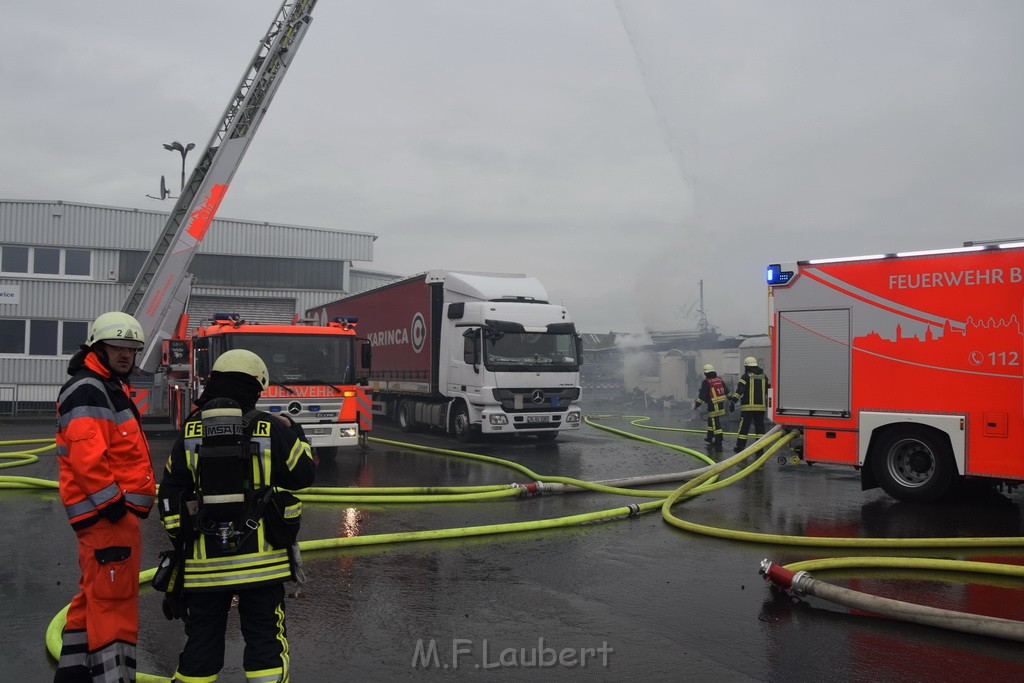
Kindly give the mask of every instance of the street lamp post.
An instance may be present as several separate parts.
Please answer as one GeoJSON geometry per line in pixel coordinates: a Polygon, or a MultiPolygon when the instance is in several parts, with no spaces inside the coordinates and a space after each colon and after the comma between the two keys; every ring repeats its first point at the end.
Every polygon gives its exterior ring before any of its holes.
{"type": "Polygon", "coordinates": [[[180,191],[183,192],[185,176],[185,164],[187,153],[195,147],[195,143],[188,143],[187,146],[183,146],[181,142],[175,141],[169,144],[163,144],[164,148],[169,151],[178,151],[181,155],[182,162],[181,179],[181,184],[180,191]]]}

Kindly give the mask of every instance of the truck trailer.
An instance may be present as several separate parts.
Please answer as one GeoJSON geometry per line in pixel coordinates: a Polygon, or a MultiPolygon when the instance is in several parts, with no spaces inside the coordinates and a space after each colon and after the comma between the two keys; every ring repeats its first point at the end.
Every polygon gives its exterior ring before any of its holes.
{"type": "Polygon", "coordinates": [[[803,432],[798,452],[805,461],[851,465],[860,468],[863,490],[881,486],[890,496],[907,501],[937,501],[965,477],[1016,486],[1024,479],[1024,335],[1024,241],[970,245],[961,248],[774,264],[767,267],[773,364],[773,421],[803,432]]]}
{"type": "Polygon", "coordinates": [[[507,434],[533,435],[541,440],[554,440],[560,432],[580,429],[581,412],[576,403],[580,398],[581,340],[565,307],[550,303],[541,282],[522,274],[501,274],[432,270],[307,311],[313,319],[327,320],[343,316],[358,317],[361,331],[373,346],[372,369],[369,376],[373,414],[394,418],[403,432],[430,426],[455,435],[460,442],[470,442],[480,435],[507,434]]]}

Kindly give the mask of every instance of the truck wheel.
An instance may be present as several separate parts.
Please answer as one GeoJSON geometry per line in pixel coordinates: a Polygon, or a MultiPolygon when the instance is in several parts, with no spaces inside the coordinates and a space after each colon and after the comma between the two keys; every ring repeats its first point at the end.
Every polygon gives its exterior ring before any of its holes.
{"type": "Polygon", "coordinates": [[[472,429],[467,407],[460,402],[455,409],[452,423],[455,436],[460,443],[470,443],[474,441],[475,437],[472,429]]]}
{"type": "Polygon", "coordinates": [[[411,404],[407,401],[403,401],[399,403],[397,411],[397,419],[400,430],[404,433],[409,433],[415,430],[413,418],[413,409],[411,404]]]}
{"type": "Polygon", "coordinates": [[[900,500],[912,502],[931,502],[937,500],[950,491],[956,472],[950,445],[934,432],[918,427],[892,429],[883,436],[872,456],[872,466],[875,477],[881,487],[891,496],[900,500]]]}
{"type": "Polygon", "coordinates": [[[320,447],[314,449],[314,453],[319,462],[322,463],[334,462],[337,458],[340,448],[338,447],[320,447]]]}

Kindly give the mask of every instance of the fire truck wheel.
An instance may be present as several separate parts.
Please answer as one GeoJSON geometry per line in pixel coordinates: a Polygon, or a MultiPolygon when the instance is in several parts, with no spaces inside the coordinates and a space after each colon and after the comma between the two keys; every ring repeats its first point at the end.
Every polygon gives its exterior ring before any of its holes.
{"type": "Polygon", "coordinates": [[[409,433],[415,431],[415,424],[413,418],[413,407],[411,403],[407,401],[403,401],[399,403],[397,411],[397,419],[400,430],[404,433],[409,433]]]}
{"type": "Polygon", "coordinates": [[[452,419],[453,430],[456,438],[460,443],[470,443],[474,441],[474,437],[467,407],[462,403],[458,403],[454,411],[454,415],[452,419]]]}
{"type": "Polygon", "coordinates": [[[954,480],[955,467],[950,447],[946,439],[930,430],[914,426],[891,429],[883,436],[872,457],[873,472],[878,483],[889,495],[900,500],[914,502],[930,502],[939,499],[949,491],[954,480]]]}
{"type": "Polygon", "coordinates": [[[314,453],[319,463],[325,463],[334,462],[337,458],[340,448],[341,447],[319,447],[314,449],[314,453]]]}

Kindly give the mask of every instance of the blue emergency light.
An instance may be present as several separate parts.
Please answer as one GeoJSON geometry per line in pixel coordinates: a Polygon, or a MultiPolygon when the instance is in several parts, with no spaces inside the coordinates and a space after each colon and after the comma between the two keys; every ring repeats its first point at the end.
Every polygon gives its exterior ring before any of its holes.
{"type": "Polygon", "coordinates": [[[782,285],[788,283],[793,276],[793,271],[783,271],[780,264],[772,264],[767,267],[766,272],[766,281],[769,286],[782,285]]]}

